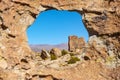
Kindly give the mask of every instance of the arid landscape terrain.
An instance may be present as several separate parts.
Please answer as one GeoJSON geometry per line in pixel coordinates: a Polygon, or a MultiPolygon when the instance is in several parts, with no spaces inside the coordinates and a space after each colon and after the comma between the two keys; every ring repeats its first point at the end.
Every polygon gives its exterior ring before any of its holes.
{"type": "Polygon", "coordinates": [[[120,80],[120,0],[0,0],[0,80],[120,80]],[[58,48],[53,48],[49,50],[42,49],[41,52],[36,52],[32,50],[28,44],[28,39],[26,33],[26,31],[31,24],[33,23],[37,16],[39,14],[44,11],[48,10],[52,10],[50,9],[62,10],[75,11],[82,15],[82,20],[89,34],[89,38],[88,42],[84,42],[84,38],[80,38],[76,36],[69,36],[68,45],[68,50],[62,50],[58,48]]]}
{"type": "Polygon", "coordinates": [[[49,50],[51,50],[53,48],[59,48],[61,51],[63,49],[68,50],[68,44],[66,43],[63,43],[54,45],[46,44],[33,44],[29,45],[31,49],[35,52],[41,52],[42,49],[49,50]]]}

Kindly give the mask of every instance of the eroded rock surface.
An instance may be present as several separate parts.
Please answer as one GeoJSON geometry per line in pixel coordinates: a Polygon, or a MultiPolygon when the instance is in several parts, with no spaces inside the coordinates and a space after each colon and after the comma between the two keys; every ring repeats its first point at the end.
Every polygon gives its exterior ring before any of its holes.
{"type": "Polygon", "coordinates": [[[68,50],[72,52],[78,52],[80,51],[79,50],[85,47],[85,43],[84,38],[79,38],[76,36],[69,36],[68,45],[69,50],[68,48],[68,50]],[[78,51],[77,51],[77,50],[78,50],[78,51]]]}
{"type": "MultiPolygon", "coordinates": [[[[30,79],[34,80],[38,80],[41,78],[51,80],[59,80],[63,79],[68,80],[98,80],[119,80],[120,78],[119,76],[116,78],[117,77],[110,78],[110,77],[106,75],[109,74],[109,70],[111,71],[111,69],[103,68],[104,65],[100,65],[95,63],[87,62],[82,65],[79,64],[77,67],[69,67],[69,69],[63,70],[50,69],[43,65],[40,65],[39,61],[35,58],[35,54],[31,50],[28,45],[27,41],[26,30],[33,22],[38,14],[43,11],[51,9],[63,10],[76,11],[81,14],[82,14],[83,21],[88,31],[90,36],[96,35],[95,41],[92,39],[90,42],[86,51],[82,51],[87,53],[85,55],[91,58],[93,59],[91,60],[96,60],[96,56],[99,57],[99,56],[105,58],[106,61],[106,56],[112,55],[112,54],[116,55],[117,59],[119,59],[120,57],[120,0],[0,0],[0,57],[0,68],[1,66],[0,72],[0,79],[3,80],[26,80],[30,79]],[[106,73],[106,69],[107,71],[108,73],[106,73]],[[94,67],[98,66],[97,68],[94,67]],[[84,72],[85,70],[85,73],[81,73],[84,72]],[[92,58],[95,57],[95,59],[92,58]],[[2,64],[3,64],[4,62],[4,66],[2,64]],[[84,68],[81,67],[84,66],[84,68]],[[103,72],[100,71],[102,70],[103,72]],[[41,73],[38,72],[43,72],[41,73]],[[70,76],[67,75],[72,75],[70,76]]],[[[120,75],[119,73],[116,75],[119,75],[120,75]]]]}

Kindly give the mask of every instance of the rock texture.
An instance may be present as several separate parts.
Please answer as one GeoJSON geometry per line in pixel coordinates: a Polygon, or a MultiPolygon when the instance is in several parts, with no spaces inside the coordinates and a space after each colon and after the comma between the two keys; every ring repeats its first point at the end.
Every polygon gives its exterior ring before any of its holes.
{"type": "Polygon", "coordinates": [[[47,51],[43,49],[41,52],[41,58],[45,59],[50,57],[50,55],[47,51]]]}
{"type": "Polygon", "coordinates": [[[57,57],[63,56],[62,55],[61,50],[57,48],[53,48],[52,50],[51,48],[50,54],[55,55],[57,57]]]}
{"type": "Polygon", "coordinates": [[[39,13],[46,10],[52,9],[63,10],[76,11],[82,15],[83,21],[88,31],[90,36],[97,35],[95,40],[90,40],[90,42],[85,52],[83,48],[83,53],[86,52],[86,54],[85,55],[91,58],[91,57],[95,57],[96,59],[96,55],[99,55],[104,58],[107,56],[111,55],[111,53],[115,54],[117,58],[115,59],[120,59],[120,0],[0,0],[0,57],[0,79],[3,80],[32,80],[46,79],[51,80],[59,80],[63,79],[68,80],[98,80],[119,80],[120,78],[119,75],[117,78],[115,77],[109,78],[109,76],[107,76],[106,70],[109,72],[110,68],[109,70],[103,68],[104,65],[99,66],[101,65],[94,63],[90,63],[89,61],[82,65],[78,65],[77,67],[69,67],[68,69],[59,71],[55,69],[47,68],[46,65],[40,65],[40,63],[36,63],[39,62],[36,60],[34,52],[32,52],[28,45],[27,41],[26,30],[33,22],[39,13]],[[97,38],[99,42],[96,41],[97,38]],[[67,76],[67,75],[71,75],[72,76],[67,76]],[[81,73],[84,72],[85,70],[85,73],[81,73]],[[3,64],[4,62],[4,66],[2,64],[3,64]],[[38,65],[39,64],[39,66],[35,66],[38,65]]]}
{"type": "MultiPolygon", "coordinates": [[[[80,50],[81,49],[85,47],[85,43],[84,38],[79,38],[76,36],[69,36],[68,45],[69,50],[68,48],[68,50],[72,52],[76,52],[76,50],[80,50]]],[[[80,51],[78,51],[78,52],[79,52],[80,51]]]]}

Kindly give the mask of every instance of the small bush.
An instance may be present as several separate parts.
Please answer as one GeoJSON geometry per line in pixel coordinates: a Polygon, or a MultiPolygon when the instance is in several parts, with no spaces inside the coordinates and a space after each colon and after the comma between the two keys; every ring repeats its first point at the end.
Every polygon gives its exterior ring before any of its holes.
{"type": "Polygon", "coordinates": [[[74,53],[70,52],[70,54],[69,52],[70,56],[74,56],[74,53]]]}
{"type": "Polygon", "coordinates": [[[80,61],[81,60],[77,57],[71,57],[71,58],[68,62],[68,64],[72,64],[78,62],[76,61],[80,61]]]}
{"type": "Polygon", "coordinates": [[[63,49],[61,52],[63,56],[64,55],[68,54],[68,51],[67,51],[63,49]]]}
{"type": "Polygon", "coordinates": [[[58,58],[53,54],[51,54],[51,60],[56,60],[58,58]]]}

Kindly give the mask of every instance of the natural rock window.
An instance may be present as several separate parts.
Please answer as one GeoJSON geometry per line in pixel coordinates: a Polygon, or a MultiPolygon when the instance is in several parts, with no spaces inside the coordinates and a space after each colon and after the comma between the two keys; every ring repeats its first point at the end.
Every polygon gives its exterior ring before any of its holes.
{"type": "MultiPolygon", "coordinates": [[[[0,80],[120,80],[120,0],[0,0],[0,80]],[[76,36],[69,36],[70,44],[73,44],[73,48],[71,45],[70,50],[71,51],[61,50],[57,49],[59,48],[55,48],[50,51],[43,50],[40,52],[41,54],[31,51],[27,41],[28,36],[26,36],[26,30],[28,30],[31,28],[36,28],[34,27],[35,26],[31,27],[30,26],[36,18],[38,14],[42,15],[42,12],[48,12],[45,10],[50,10],[52,9],[61,10],[76,11],[82,14],[82,19],[88,31],[90,36],[88,41],[89,42],[85,43],[84,39],[76,36]],[[30,27],[29,29],[27,28],[30,27]]],[[[46,26],[44,26],[44,28],[48,28],[46,29],[39,29],[43,27],[42,26],[40,25],[38,26],[38,30],[48,30],[50,29],[46,26]]],[[[37,34],[38,38],[43,36],[47,37],[49,36],[45,36],[45,34],[40,33],[38,34],[42,34],[42,36],[37,34]]],[[[39,25],[44,22],[39,21],[39,25]]],[[[65,28],[69,29],[68,26],[65,26],[65,28]]],[[[73,21],[68,23],[73,23],[76,19],[73,21]]],[[[60,30],[56,32],[64,32],[60,30]]],[[[60,27],[56,26],[57,30],[60,27]]],[[[64,17],[64,18],[60,17],[63,19],[68,19],[64,17]]],[[[38,32],[34,31],[34,34],[38,32]]],[[[40,42],[42,42],[42,39],[40,39],[40,42]]],[[[32,40],[36,42],[38,41],[36,40],[32,40]]],[[[71,15],[69,18],[70,18],[71,21],[71,15]]],[[[75,25],[74,28],[72,31],[75,29],[75,25]]],[[[49,18],[47,17],[47,19],[51,19],[49,18]]],[[[45,20],[45,24],[47,24],[45,20]]],[[[47,41],[51,41],[49,40],[47,39],[47,41]]],[[[51,22],[49,25],[52,24],[51,22]]],[[[52,28],[50,25],[49,27],[52,28]]],[[[82,34],[82,31],[78,31],[81,32],[82,34]]],[[[51,21],[53,20],[48,20],[51,21]]]]}
{"type": "MultiPolygon", "coordinates": [[[[37,17],[34,23],[28,28],[27,32],[28,36],[28,40],[29,44],[32,49],[36,47],[40,49],[44,48],[48,49],[53,47],[57,47],[61,49],[68,49],[68,36],[75,35],[81,37],[83,37],[85,40],[86,42],[88,39],[88,33],[82,21],[82,17],[81,16],[78,12],[74,11],[65,11],[67,10],[61,11],[53,10],[49,10],[47,11],[41,12],[37,17]],[[48,44],[49,45],[44,45],[44,44],[48,44]],[[55,45],[56,46],[51,46],[51,45],[55,45]],[[40,45],[41,44],[43,45],[40,45]]],[[[35,48],[34,50],[36,50],[35,48]]]]}

